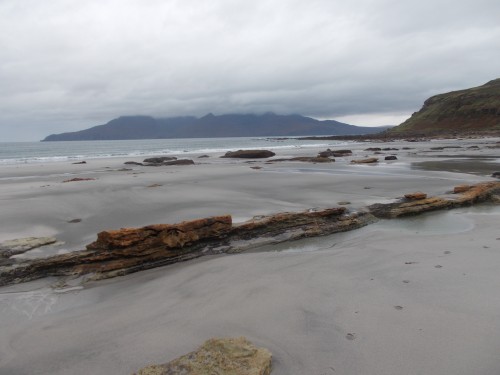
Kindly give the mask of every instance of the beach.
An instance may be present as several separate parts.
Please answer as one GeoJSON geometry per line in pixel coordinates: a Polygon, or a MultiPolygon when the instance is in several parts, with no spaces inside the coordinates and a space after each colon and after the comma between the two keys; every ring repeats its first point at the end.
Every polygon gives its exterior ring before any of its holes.
{"type": "MultiPolygon", "coordinates": [[[[500,205],[480,205],[402,219],[384,220],[350,232],[254,248],[243,254],[210,256],[116,278],[83,283],[76,279],[71,287],[59,291],[55,277],[0,288],[0,374],[130,374],[149,364],[163,363],[195,349],[210,337],[243,336],[273,352],[273,374],[466,374],[497,375],[500,371],[497,352],[500,347],[499,248],[500,205]]],[[[175,155],[180,159],[191,158],[195,165],[151,166],[123,164],[128,161],[143,162],[140,157],[89,159],[84,165],[61,162],[0,166],[1,229],[0,242],[23,237],[53,236],[60,242],[21,254],[15,258],[34,258],[84,249],[103,230],[169,223],[228,214],[238,224],[256,216],[342,206],[355,213],[371,204],[392,202],[407,193],[421,191],[430,196],[445,194],[458,185],[498,180],[490,176],[500,169],[499,138],[479,139],[449,139],[415,142],[360,142],[341,147],[352,149],[352,156],[336,157],[333,163],[314,163],[272,160],[315,155],[326,148],[293,148],[278,150],[275,157],[267,159],[221,159],[222,153],[175,155]],[[351,160],[379,157],[377,164],[351,164],[351,160]],[[390,155],[397,155],[397,160],[383,160],[390,155]]]]}

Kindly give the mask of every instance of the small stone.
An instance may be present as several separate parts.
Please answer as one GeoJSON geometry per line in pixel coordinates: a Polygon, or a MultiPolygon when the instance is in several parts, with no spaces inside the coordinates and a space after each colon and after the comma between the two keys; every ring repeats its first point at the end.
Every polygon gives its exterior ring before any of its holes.
{"type": "Polygon", "coordinates": [[[347,333],[345,337],[347,338],[345,339],[352,340],[350,341],[355,340],[356,336],[355,333],[347,333]]]}
{"type": "Polygon", "coordinates": [[[403,308],[404,307],[398,305],[393,307],[397,310],[402,310],[403,308]]]}
{"type": "Polygon", "coordinates": [[[467,191],[470,190],[471,187],[469,185],[465,185],[465,184],[463,185],[459,185],[455,187],[454,188],[453,193],[458,194],[458,193],[462,193],[467,191]]]}
{"type": "Polygon", "coordinates": [[[426,194],[422,192],[412,192],[414,193],[409,193],[404,195],[405,198],[409,200],[419,200],[427,198],[427,194],[426,194]]]}
{"type": "Polygon", "coordinates": [[[389,155],[391,156],[387,156],[386,155],[385,160],[397,160],[397,157],[394,155],[389,155]]]}
{"type": "Polygon", "coordinates": [[[82,221],[83,220],[79,218],[75,218],[77,219],[73,219],[66,222],[68,223],[78,223],[82,221]]]}

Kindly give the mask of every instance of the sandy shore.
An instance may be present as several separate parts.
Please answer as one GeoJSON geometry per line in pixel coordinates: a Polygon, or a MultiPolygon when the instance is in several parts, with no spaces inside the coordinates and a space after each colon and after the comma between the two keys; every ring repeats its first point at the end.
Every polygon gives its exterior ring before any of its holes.
{"type": "MultiPolygon", "coordinates": [[[[0,289],[0,374],[129,374],[147,364],[165,362],[192,350],[209,337],[245,335],[256,344],[269,348],[274,354],[274,374],[471,374],[492,375],[500,373],[498,354],[500,344],[499,251],[499,206],[486,206],[425,215],[414,219],[380,222],[354,232],[268,247],[252,253],[207,258],[81,286],[61,294],[49,287],[54,280],[44,280],[0,289]]],[[[34,250],[24,256],[38,256],[81,249],[94,240],[100,230],[160,223],[167,223],[229,213],[237,223],[262,214],[334,206],[346,200],[351,211],[376,202],[388,202],[408,192],[421,190],[430,195],[441,194],[459,184],[491,180],[490,173],[500,170],[498,139],[351,144],[354,155],[329,164],[232,160],[218,158],[218,153],[199,160],[192,166],[148,167],[124,165],[124,159],[92,160],[80,165],[61,163],[0,167],[1,241],[28,236],[54,236],[65,244],[42,250],[34,250]],[[382,160],[376,165],[351,165],[350,160],[375,156],[367,147],[399,148],[376,156],[382,160]],[[397,161],[383,161],[388,154],[397,154],[397,161]],[[62,183],[76,177],[94,180],[62,183]]],[[[322,150],[298,149],[280,151],[276,157],[311,156],[322,150]]]]}

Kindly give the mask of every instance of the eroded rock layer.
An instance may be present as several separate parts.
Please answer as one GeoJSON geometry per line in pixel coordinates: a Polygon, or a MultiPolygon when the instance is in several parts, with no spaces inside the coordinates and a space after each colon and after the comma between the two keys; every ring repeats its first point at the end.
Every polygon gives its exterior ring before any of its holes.
{"type": "Polygon", "coordinates": [[[441,209],[448,209],[486,202],[500,203],[500,182],[493,181],[470,186],[461,185],[442,196],[429,197],[421,192],[410,194],[394,203],[382,204],[373,204],[363,211],[351,213],[344,207],[308,210],[303,212],[288,212],[259,217],[238,225],[233,225],[231,216],[225,215],[172,224],[163,224],[151,225],[140,228],[128,228],[99,232],[96,241],[88,245],[86,250],[44,258],[23,260],[6,257],[0,265],[0,286],[13,283],[27,281],[47,276],[76,276],[87,275],[88,279],[99,279],[117,276],[187,260],[208,254],[231,253],[241,252],[253,247],[310,237],[325,235],[356,229],[372,222],[379,218],[396,218],[441,209]]]}

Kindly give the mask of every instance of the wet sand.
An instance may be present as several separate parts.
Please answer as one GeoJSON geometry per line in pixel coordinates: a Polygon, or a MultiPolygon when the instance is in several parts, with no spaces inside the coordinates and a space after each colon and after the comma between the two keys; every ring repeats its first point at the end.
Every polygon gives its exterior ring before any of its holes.
{"type": "MultiPolygon", "coordinates": [[[[128,374],[148,364],[166,362],[195,348],[211,336],[243,336],[271,350],[274,356],[274,374],[499,374],[500,366],[497,356],[500,345],[500,307],[498,266],[500,262],[498,225],[500,214],[498,206],[480,206],[394,221],[383,221],[352,232],[267,247],[245,254],[204,258],[105,281],[89,283],[64,292],[50,287],[55,280],[47,279],[0,289],[0,374],[128,374]]],[[[232,214],[235,221],[243,221],[255,215],[333,206],[342,200],[351,202],[347,207],[354,211],[372,203],[390,201],[414,190],[439,195],[458,184],[492,180],[485,171],[477,174],[411,169],[412,162],[436,162],[444,154],[460,155],[469,146],[479,144],[479,150],[467,150],[467,154],[500,157],[500,149],[486,148],[498,140],[445,141],[426,143],[357,144],[350,147],[356,154],[329,164],[247,162],[221,158],[195,159],[197,166],[145,167],[124,165],[121,159],[94,160],[84,165],[54,164],[39,166],[0,167],[0,198],[2,202],[0,241],[21,237],[54,235],[66,244],[46,250],[34,250],[30,256],[76,250],[93,241],[99,230],[159,223],[170,223],[213,215],[232,214]],[[397,147],[398,161],[382,161],[375,165],[351,165],[349,160],[374,155],[366,147],[397,147]],[[430,150],[433,146],[459,144],[463,149],[430,150]],[[62,183],[77,176],[96,180],[62,183]]],[[[313,150],[298,149],[280,152],[276,157],[316,154],[313,150]]]]}

